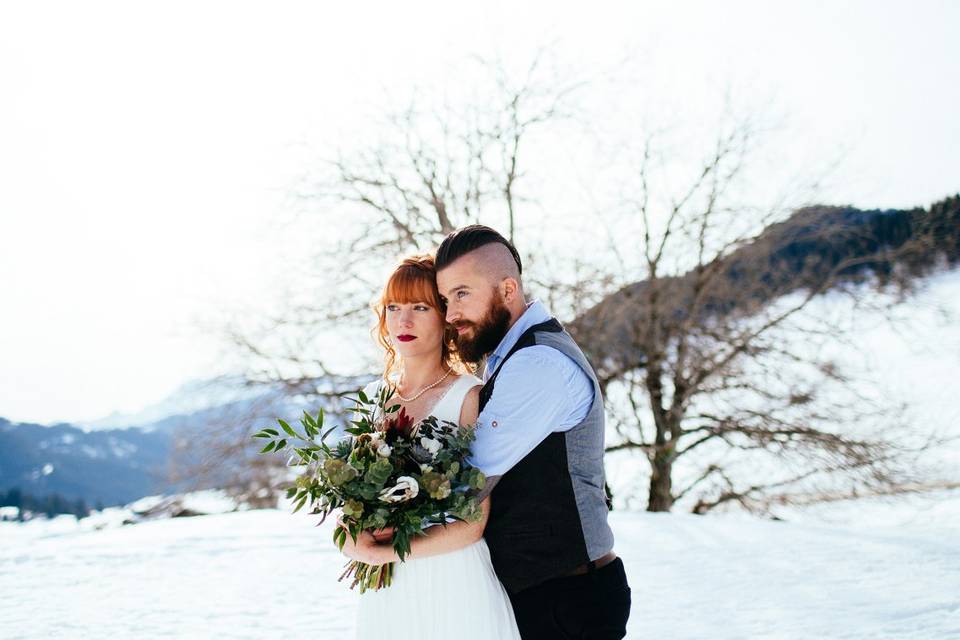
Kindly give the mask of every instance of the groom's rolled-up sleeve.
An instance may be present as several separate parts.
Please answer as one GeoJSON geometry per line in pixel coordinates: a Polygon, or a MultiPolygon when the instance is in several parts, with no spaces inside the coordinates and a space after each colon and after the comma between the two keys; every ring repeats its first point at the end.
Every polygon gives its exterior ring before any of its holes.
{"type": "Polygon", "coordinates": [[[593,385],[585,372],[570,358],[558,350],[542,345],[535,345],[518,351],[506,361],[497,376],[492,396],[478,418],[471,463],[489,477],[502,475],[529,453],[552,432],[569,430],[584,419],[593,401],[593,385]]]}

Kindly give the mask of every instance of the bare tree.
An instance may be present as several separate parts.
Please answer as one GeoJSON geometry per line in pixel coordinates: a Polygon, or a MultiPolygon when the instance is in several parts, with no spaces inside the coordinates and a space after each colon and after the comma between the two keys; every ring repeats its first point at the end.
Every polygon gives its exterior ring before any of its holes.
{"type": "Polygon", "coordinates": [[[719,135],[716,145],[682,191],[660,213],[658,226],[650,205],[655,185],[652,168],[654,138],[646,140],[630,205],[640,222],[638,234],[620,242],[636,241],[642,265],[632,281],[574,320],[568,327],[592,358],[604,388],[610,393],[612,421],[618,439],[607,451],[642,451],[651,466],[646,508],[665,512],[685,498],[697,514],[731,502],[754,511],[765,511],[775,504],[811,502],[820,497],[888,495],[951,484],[921,464],[923,451],[944,442],[930,435],[917,444],[917,430],[903,426],[896,407],[858,391],[862,379],[849,376],[840,364],[814,347],[848,343],[852,331],[812,312],[824,292],[845,292],[862,308],[883,297],[864,283],[877,275],[908,292],[912,275],[893,267],[929,260],[930,237],[915,223],[932,212],[860,212],[852,208],[807,207],[786,216],[776,207],[764,211],[727,198],[747,165],[752,132],[748,120],[719,135]],[[675,487],[680,463],[685,482],[675,487]]]}

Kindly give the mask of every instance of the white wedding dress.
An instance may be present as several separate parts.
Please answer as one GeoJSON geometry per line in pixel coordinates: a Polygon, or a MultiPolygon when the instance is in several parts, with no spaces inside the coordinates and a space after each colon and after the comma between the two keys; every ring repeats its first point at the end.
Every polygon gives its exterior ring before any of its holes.
{"type": "MultiPolygon", "coordinates": [[[[375,591],[369,590],[359,596],[356,630],[357,640],[451,640],[520,640],[511,604],[507,593],[495,574],[486,542],[482,538],[471,545],[445,554],[409,560],[396,564],[391,586],[375,591]]],[[[429,414],[458,424],[463,402],[469,390],[482,382],[473,376],[465,375],[453,383],[429,414]]],[[[376,395],[378,383],[373,383],[364,391],[370,396],[376,395]]]]}

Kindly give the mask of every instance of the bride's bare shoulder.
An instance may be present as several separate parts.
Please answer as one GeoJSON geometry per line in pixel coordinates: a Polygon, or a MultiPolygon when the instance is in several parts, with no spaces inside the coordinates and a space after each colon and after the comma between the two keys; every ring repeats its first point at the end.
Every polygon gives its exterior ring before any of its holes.
{"type": "Polygon", "coordinates": [[[459,423],[462,426],[475,426],[479,412],[479,394],[481,387],[480,380],[473,379],[474,384],[467,392],[461,406],[461,413],[459,423]]]}

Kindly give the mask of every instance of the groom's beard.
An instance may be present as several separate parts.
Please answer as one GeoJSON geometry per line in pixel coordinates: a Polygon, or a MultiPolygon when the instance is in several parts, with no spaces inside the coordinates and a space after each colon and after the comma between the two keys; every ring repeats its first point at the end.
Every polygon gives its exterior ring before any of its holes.
{"type": "Polygon", "coordinates": [[[459,356],[466,362],[477,363],[498,346],[509,329],[511,316],[509,311],[500,299],[495,299],[485,315],[479,322],[460,321],[453,324],[458,328],[466,326],[474,328],[470,338],[463,334],[457,336],[456,341],[459,356]]]}

